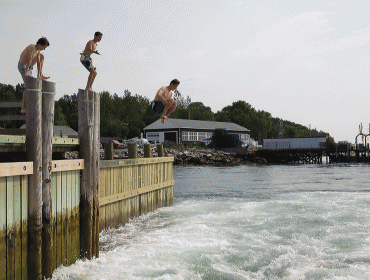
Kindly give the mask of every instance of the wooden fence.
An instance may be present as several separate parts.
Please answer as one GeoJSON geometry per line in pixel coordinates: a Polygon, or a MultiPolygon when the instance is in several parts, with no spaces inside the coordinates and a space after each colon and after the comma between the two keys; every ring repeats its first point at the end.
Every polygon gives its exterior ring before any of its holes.
{"type": "Polygon", "coordinates": [[[162,157],[160,158],[145,158],[121,160],[117,160],[101,161],[100,166],[100,229],[111,227],[115,227],[126,223],[130,218],[138,216],[161,207],[171,205],[173,201],[173,171],[172,167],[173,161],[173,157],[162,157]]]}
{"type": "MultiPolygon", "coordinates": [[[[28,176],[33,174],[33,162],[23,162],[21,163],[0,163],[0,279],[27,279],[28,229],[28,201],[29,181],[28,176]]],[[[84,168],[83,160],[68,160],[64,161],[53,161],[53,165],[51,181],[52,209],[53,239],[53,256],[52,260],[54,269],[61,265],[65,265],[73,263],[79,258],[79,240],[80,232],[79,223],[80,181],[80,170],[84,168]]]]}

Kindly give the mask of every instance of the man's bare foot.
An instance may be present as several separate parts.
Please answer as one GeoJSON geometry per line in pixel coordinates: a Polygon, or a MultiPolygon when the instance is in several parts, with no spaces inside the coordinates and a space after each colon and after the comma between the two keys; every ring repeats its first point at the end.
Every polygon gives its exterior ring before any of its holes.
{"type": "Polygon", "coordinates": [[[41,75],[42,79],[45,80],[49,79],[50,77],[51,76],[48,77],[41,75]]]}
{"type": "Polygon", "coordinates": [[[168,119],[166,118],[168,117],[164,116],[159,117],[162,119],[162,123],[166,123],[164,122],[168,119]]]}

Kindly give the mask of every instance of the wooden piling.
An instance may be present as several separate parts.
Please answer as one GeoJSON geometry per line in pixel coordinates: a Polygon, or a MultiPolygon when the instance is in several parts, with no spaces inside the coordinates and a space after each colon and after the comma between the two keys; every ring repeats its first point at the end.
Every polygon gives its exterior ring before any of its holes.
{"type": "Polygon", "coordinates": [[[93,114],[94,118],[93,133],[94,138],[93,141],[93,170],[94,174],[93,181],[93,243],[93,247],[92,252],[94,257],[99,257],[99,233],[100,229],[99,224],[100,224],[99,217],[99,196],[100,190],[99,192],[100,172],[100,163],[99,165],[100,159],[100,98],[99,94],[94,92],[93,95],[93,114]]]}
{"type": "Polygon", "coordinates": [[[42,279],[42,254],[41,250],[42,246],[42,147],[41,118],[41,96],[42,80],[36,78],[25,76],[26,100],[26,148],[28,160],[33,162],[33,173],[30,177],[29,182],[29,190],[28,197],[29,201],[28,224],[28,247],[29,245],[27,264],[28,262],[28,275],[29,279],[42,279]]]}
{"type": "Polygon", "coordinates": [[[43,80],[42,85],[42,159],[42,198],[43,202],[42,213],[43,226],[42,235],[42,274],[44,278],[51,278],[53,271],[53,261],[54,257],[53,250],[53,221],[52,210],[51,187],[52,155],[52,141],[53,135],[54,113],[54,108],[56,85],[57,84],[43,80]]]}
{"type": "Polygon", "coordinates": [[[82,172],[80,194],[80,257],[90,259],[93,257],[92,251],[93,211],[93,195],[92,191],[93,179],[93,124],[94,120],[93,111],[93,98],[89,98],[92,94],[88,91],[82,90],[80,89],[78,93],[78,113],[79,117],[78,122],[78,130],[80,141],[80,156],[85,162],[84,169],[82,172]]]}
{"type": "Polygon", "coordinates": [[[163,144],[159,144],[158,143],[157,148],[158,157],[164,157],[164,155],[163,144]]]}
{"type": "Polygon", "coordinates": [[[144,144],[144,157],[146,158],[150,158],[151,156],[151,144],[144,144]]]}
{"type": "Polygon", "coordinates": [[[129,143],[128,146],[128,158],[131,159],[136,159],[137,157],[137,143],[129,143]]]}
{"type": "Polygon", "coordinates": [[[105,143],[104,150],[104,160],[113,160],[114,149],[113,142],[107,142],[109,143],[105,143]]]}

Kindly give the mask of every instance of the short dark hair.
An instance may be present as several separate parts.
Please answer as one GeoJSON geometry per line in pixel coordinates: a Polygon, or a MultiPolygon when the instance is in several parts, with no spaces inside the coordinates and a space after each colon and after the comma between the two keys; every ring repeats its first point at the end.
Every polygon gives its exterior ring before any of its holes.
{"type": "Polygon", "coordinates": [[[99,31],[95,32],[95,37],[102,35],[104,35],[100,32],[99,31]]]}
{"type": "Polygon", "coordinates": [[[172,84],[179,85],[180,83],[180,81],[176,79],[175,79],[171,81],[170,84],[171,85],[172,84]]]}
{"type": "Polygon", "coordinates": [[[45,45],[49,46],[50,44],[48,40],[44,37],[42,37],[37,41],[36,45],[40,45],[45,46],[45,45]]]}

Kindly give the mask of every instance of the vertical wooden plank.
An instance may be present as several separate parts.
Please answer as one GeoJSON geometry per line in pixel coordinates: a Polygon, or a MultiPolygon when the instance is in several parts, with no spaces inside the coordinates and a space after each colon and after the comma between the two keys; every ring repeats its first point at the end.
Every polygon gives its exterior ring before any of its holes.
{"type": "Polygon", "coordinates": [[[21,179],[21,215],[22,231],[22,235],[21,239],[22,243],[21,245],[22,249],[22,279],[26,279],[28,278],[27,269],[27,265],[28,243],[28,229],[27,231],[28,223],[28,176],[22,176],[21,179]]]}
{"type": "Polygon", "coordinates": [[[68,228],[67,207],[67,174],[66,172],[62,172],[61,177],[62,175],[62,256],[63,264],[65,265],[69,264],[67,262],[67,251],[68,243],[67,236],[68,228]]]}
{"type": "Polygon", "coordinates": [[[15,246],[14,241],[14,185],[14,178],[12,177],[7,177],[7,279],[15,279],[15,266],[14,268],[15,263],[14,246],[15,246]]]}
{"type": "MultiPolygon", "coordinates": [[[[108,196],[112,194],[112,184],[113,184],[111,176],[111,168],[107,168],[107,180],[106,191],[106,195],[108,196]]],[[[106,207],[106,215],[107,219],[106,221],[106,225],[108,228],[112,226],[112,222],[111,218],[112,214],[112,209],[111,204],[108,204],[106,207]]]]}
{"type": "MultiPolygon", "coordinates": [[[[118,190],[117,180],[117,176],[116,175],[118,167],[114,167],[116,168],[112,168],[111,178],[112,178],[113,185],[112,194],[117,194],[118,190]]],[[[118,208],[117,203],[112,203],[112,210],[113,214],[112,221],[113,224],[112,225],[113,227],[117,227],[118,226],[117,222],[118,216],[118,208]]]]}
{"type": "Polygon", "coordinates": [[[53,235],[53,269],[57,269],[57,245],[58,241],[56,233],[57,233],[57,222],[56,224],[57,218],[57,179],[58,181],[57,172],[56,174],[55,172],[51,174],[51,187],[52,207],[52,215],[53,235]]]}
{"type": "Polygon", "coordinates": [[[21,244],[22,246],[21,235],[21,229],[22,231],[21,222],[21,180],[20,176],[14,176],[14,180],[13,182],[14,186],[13,201],[14,221],[13,219],[14,231],[14,255],[15,261],[14,265],[15,273],[15,279],[22,279],[22,254],[21,256],[22,251],[21,244]]]}
{"type": "Polygon", "coordinates": [[[66,258],[67,264],[70,264],[70,261],[72,257],[72,205],[72,172],[74,171],[66,171],[66,181],[67,179],[66,186],[66,237],[66,242],[67,248],[66,253],[67,257],[66,258]]]}
{"type": "MultiPolygon", "coordinates": [[[[100,170],[100,198],[105,197],[105,168],[104,168],[100,170]]],[[[100,211],[99,215],[100,223],[100,231],[104,230],[105,228],[105,206],[100,206],[100,211]]]]}
{"type": "Polygon", "coordinates": [[[57,213],[56,220],[57,226],[56,224],[57,230],[57,239],[56,237],[57,243],[57,252],[56,256],[57,262],[57,267],[63,264],[63,257],[62,253],[63,247],[62,245],[63,241],[62,236],[63,236],[62,215],[63,210],[62,197],[62,173],[58,171],[56,176],[57,178],[56,182],[57,186],[57,195],[56,204],[57,202],[56,209],[57,213]]]}
{"type": "Polygon", "coordinates": [[[7,214],[7,186],[6,177],[0,177],[0,279],[6,279],[7,277],[7,265],[6,261],[7,251],[7,226],[6,222],[7,214]]]}

